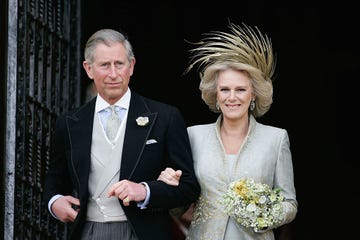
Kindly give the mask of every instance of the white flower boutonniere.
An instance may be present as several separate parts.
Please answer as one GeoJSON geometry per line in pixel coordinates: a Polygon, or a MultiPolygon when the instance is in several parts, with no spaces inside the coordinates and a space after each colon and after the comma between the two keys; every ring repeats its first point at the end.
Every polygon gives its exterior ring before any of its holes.
{"type": "Polygon", "coordinates": [[[141,126],[145,126],[148,125],[149,121],[149,118],[147,117],[143,117],[141,116],[136,119],[137,125],[141,126]]]}

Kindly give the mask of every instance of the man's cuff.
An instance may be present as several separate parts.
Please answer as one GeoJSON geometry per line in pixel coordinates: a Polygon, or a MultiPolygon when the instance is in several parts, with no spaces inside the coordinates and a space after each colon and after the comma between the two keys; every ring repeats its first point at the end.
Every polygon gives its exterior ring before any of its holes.
{"type": "Polygon", "coordinates": [[[48,203],[48,209],[52,216],[57,219],[59,220],[59,218],[52,212],[51,207],[54,202],[61,197],[63,197],[63,195],[58,194],[54,196],[53,196],[48,203]]]}
{"type": "Polygon", "coordinates": [[[150,196],[150,189],[147,183],[145,182],[141,182],[140,184],[144,185],[144,186],[146,190],[146,197],[144,201],[138,202],[137,201],[137,206],[141,208],[139,209],[146,209],[149,202],[150,196]]]}

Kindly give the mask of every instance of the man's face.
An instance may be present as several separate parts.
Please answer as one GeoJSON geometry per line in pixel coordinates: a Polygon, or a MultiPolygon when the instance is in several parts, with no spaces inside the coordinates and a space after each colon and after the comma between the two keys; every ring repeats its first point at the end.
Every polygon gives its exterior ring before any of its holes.
{"type": "Polygon", "coordinates": [[[129,62],[127,57],[126,50],[122,43],[112,43],[111,46],[107,46],[104,44],[100,44],[95,48],[94,55],[94,62],[90,64],[88,62],[84,61],[83,65],[86,71],[89,78],[94,80],[95,85],[98,92],[100,96],[110,104],[113,104],[117,101],[126,93],[130,79],[133,73],[135,63],[135,59],[129,62]]]}

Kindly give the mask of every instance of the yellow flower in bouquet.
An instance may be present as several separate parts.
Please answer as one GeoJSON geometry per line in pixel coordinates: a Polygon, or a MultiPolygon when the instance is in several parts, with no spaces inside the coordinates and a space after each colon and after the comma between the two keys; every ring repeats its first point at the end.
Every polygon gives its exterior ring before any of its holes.
{"type": "Polygon", "coordinates": [[[257,183],[250,179],[241,179],[231,183],[227,191],[223,196],[220,203],[224,205],[224,211],[230,216],[235,219],[236,222],[246,227],[251,227],[256,232],[264,230],[281,222],[283,218],[283,211],[282,202],[284,198],[280,189],[271,189],[267,184],[257,183]]]}

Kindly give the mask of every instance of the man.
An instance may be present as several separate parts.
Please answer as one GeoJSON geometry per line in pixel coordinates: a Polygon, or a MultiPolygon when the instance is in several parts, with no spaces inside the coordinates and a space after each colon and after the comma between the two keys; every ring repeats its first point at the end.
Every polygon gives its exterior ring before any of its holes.
{"type": "Polygon", "coordinates": [[[177,108],[144,97],[130,90],[128,85],[134,70],[135,60],[131,44],[122,33],[109,29],[104,29],[92,34],[85,47],[85,59],[83,65],[89,78],[93,79],[98,93],[96,97],[76,110],[58,118],[53,137],[51,161],[45,182],[45,197],[51,214],[61,221],[70,223],[70,239],[127,239],[131,240],[154,239],[171,239],[171,218],[168,210],[177,206],[187,205],[196,200],[200,192],[200,188],[194,173],[192,155],[185,122],[177,108]],[[181,179],[178,186],[171,186],[156,179],[166,167],[182,170],[181,179]]]}

